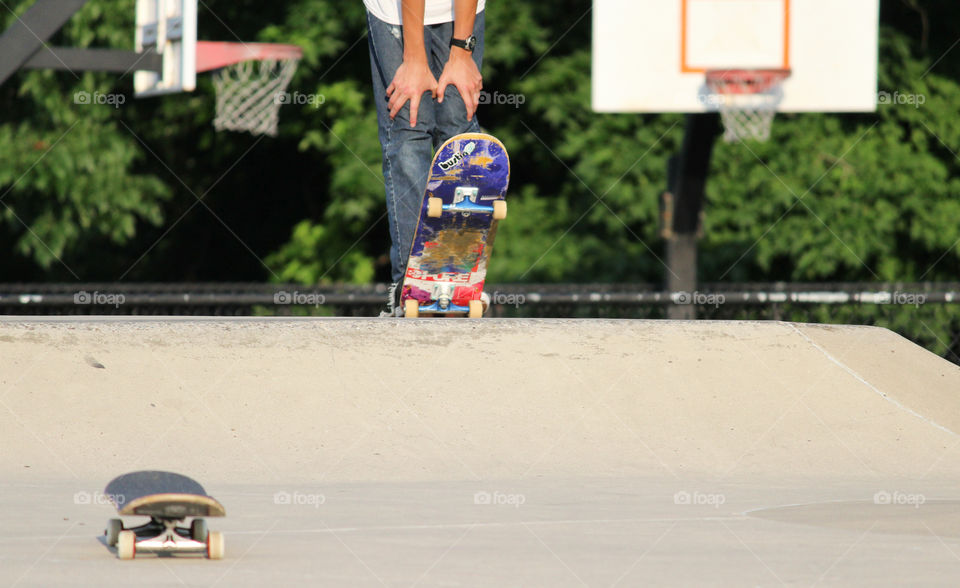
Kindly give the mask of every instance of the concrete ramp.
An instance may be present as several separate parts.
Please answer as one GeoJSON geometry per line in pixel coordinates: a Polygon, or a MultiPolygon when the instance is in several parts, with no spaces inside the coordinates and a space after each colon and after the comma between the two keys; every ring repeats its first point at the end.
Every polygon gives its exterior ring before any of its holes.
{"type": "MultiPolygon", "coordinates": [[[[139,469],[166,469],[193,476],[227,506],[228,552],[252,566],[226,582],[252,585],[268,578],[333,585],[483,585],[684,584],[874,583],[894,578],[889,556],[912,544],[917,560],[900,561],[912,581],[938,582],[960,572],[960,533],[935,525],[958,519],[955,490],[960,475],[960,369],[883,328],[778,323],[581,320],[515,320],[6,318],[0,321],[0,479],[6,486],[0,512],[18,522],[0,532],[0,548],[21,546],[0,559],[0,580],[47,584],[74,561],[96,581],[117,563],[106,547],[91,540],[112,510],[96,494],[115,475],[139,469]],[[63,536],[61,558],[46,558],[42,545],[63,536]],[[850,554],[859,536],[876,538],[868,553],[850,554]],[[31,511],[50,515],[42,527],[28,525],[31,511]],[[20,532],[35,536],[34,552],[15,540],[20,532]],[[800,534],[818,546],[795,551],[800,534]],[[909,511],[936,502],[936,510],[909,511]]],[[[219,562],[204,562],[200,584],[223,577],[219,562]]]]}
{"type": "Polygon", "coordinates": [[[960,369],[885,329],[756,323],[561,320],[421,321],[345,320],[48,320],[0,322],[0,446],[12,449],[0,455],[0,471],[33,477],[103,476],[141,467],[192,471],[210,481],[251,481],[258,478],[315,481],[386,481],[459,480],[560,475],[733,476],[755,474],[924,476],[960,474],[958,453],[943,454],[960,441],[960,369]]]}

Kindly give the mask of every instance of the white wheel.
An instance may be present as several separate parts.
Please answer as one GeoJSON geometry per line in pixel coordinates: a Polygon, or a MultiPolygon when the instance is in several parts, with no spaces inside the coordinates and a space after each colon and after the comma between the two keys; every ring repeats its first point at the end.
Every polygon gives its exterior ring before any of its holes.
{"type": "Polygon", "coordinates": [[[404,316],[408,318],[417,318],[419,315],[419,301],[415,299],[406,299],[404,303],[404,316]]]}
{"type": "Polygon", "coordinates": [[[130,530],[123,530],[118,534],[117,551],[119,559],[124,560],[129,560],[134,558],[136,554],[136,534],[130,530]]]}
{"type": "Polygon", "coordinates": [[[504,200],[496,200],[493,204],[493,220],[502,220],[506,218],[507,214],[507,202],[504,200]]]}
{"type": "Polygon", "coordinates": [[[483,314],[483,308],[481,300],[471,300],[469,303],[469,309],[468,318],[481,318],[483,314]]]}
{"type": "Polygon", "coordinates": [[[218,531],[212,531],[208,533],[207,540],[207,555],[209,559],[216,560],[222,559],[224,555],[225,545],[223,534],[218,531]]]}
{"type": "Polygon", "coordinates": [[[208,535],[208,528],[205,520],[201,518],[197,518],[192,521],[190,526],[191,538],[196,541],[202,542],[206,542],[208,535]]]}
{"type": "Polygon", "coordinates": [[[121,519],[109,519],[105,532],[106,544],[111,547],[117,544],[119,534],[123,529],[123,524],[121,519]]]}
{"type": "Polygon", "coordinates": [[[437,218],[442,216],[442,207],[443,203],[442,199],[434,197],[430,197],[428,200],[428,208],[427,213],[429,217],[437,218]]]}

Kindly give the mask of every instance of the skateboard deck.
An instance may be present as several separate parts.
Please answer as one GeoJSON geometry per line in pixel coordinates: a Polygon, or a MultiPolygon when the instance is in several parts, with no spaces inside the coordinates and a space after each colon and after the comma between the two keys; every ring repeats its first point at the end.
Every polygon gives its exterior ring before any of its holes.
{"type": "Polygon", "coordinates": [[[150,516],[151,521],[138,527],[125,528],[121,519],[110,519],[105,533],[107,546],[117,546],[119,559],[132,559],[139,552],[171,553],[176,552],[205,552],[210,559],[220,559],[223,554],[223,535],[214,531],[207,532],[206,523],[201,517],[216,517],[225,516],[225,509],[217,500],[207,494],[201,485],[189,477],[170,472],[156,471],[140,471],[119,476],[110,482],[105,489],[105,494],[113,503],[120,515],[150,516]],[[188,517],[195,517],[188,528],[177,525],[188,517]]]}
{"type": "Polygon", "coordinates": [[[506,196],[510,173],[509,157],[503,144],[490,134],[468,133],[452,137],[440,146],[433,159],[417,226],[399,297],[405,316],[414,317],[424,314],[465,315],[476,318],[482,315],[481,297],[488,264],[499,221],[506,217],[506,196]]]}

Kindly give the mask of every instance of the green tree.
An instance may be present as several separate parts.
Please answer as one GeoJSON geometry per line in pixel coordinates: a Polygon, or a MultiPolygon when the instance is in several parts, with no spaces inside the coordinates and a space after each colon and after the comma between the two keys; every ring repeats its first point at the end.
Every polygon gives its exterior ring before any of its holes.
{"type": "MultiPolygon", "coordinates": [[[[315,283],[386,281],[389,274],[388,243],[363,6],[361,1],[291,0],[266,4],[252,0],[201,2],[200,38],[297,43],[305,54],[290,90],[322,96],[322,104],[283,107],[279,137],[267,139],[212,131],[213,93],[209,76],[201,75],[196,93],[133,101],[130,76],[96,73],[20,72],[0,88],[0,243],[16,253],[0,262],[9,279],[267,280],[315,283]],[[120,108],[92,108],[73,103],[77,91],[124,94],[129,100],[120,108]]],[[[883,2],[879,90],[924,96],[923,105],[882,105],[875,114],[778,116],[769,144],[717,145],[707,191],[700,271],[702,281],[871,281],[954,280],[960,269],[957,172],[960,130],[954,107],[960,97],[960,61],[952,58],[960,9],[950,3],[883,2]]],[[[512,156],[510,219],[500,226],[491,282],[661,282],[664,271],[658,225],[658,196],[666,185],[666,163],[683,139],[682,115],[595,114],[590,110],[591,4],[564,0],[557,2],[488,2],[484,88],[523,99],[480,107],[480,124],[504,141],[512,156]]],[[[891,326],[942,352],[960,326],[952,307],[823,310],[816,320],[862,320],[891,326]]],[[[129,48],[133,42],[132,1],[91,0],[54,41],[59,45],[129,48]]],[[[20,14],[33,0],[7,3],[20,14]]],[[[0,13],[0,24],[8,25],[14,16],[0,13]]]]}
{"type": "MultiPolygon", "coordinates": [[[[75,275],[69,264],[58,264],[68,250],[93,237],[101,237],[122,246],[134,236],[138,222],[159,224],[163,219],[160,203],[171,194],[158,178],[136,172],[136,165],[144,159],[135,138],[119,124],[112,106],[91,104],[84,97],[113,94],[116,80],[104,74],[87,73],[61,75],[50,71],[23,72],[0,90],[4,107],[0,127],[0,219],[13,238],[15,251],[46,270],[56,265],[75,275]]],[[[121,9],[127,3],[115,0],[91,2],[58,35],[59,43],[85,48],[97,43],[120,45],[131,36],[132,14],[121,9]]],[[[7,28],[33,1],[11,2],[12,12],[0,13],[0,27],[7,28]]]]}

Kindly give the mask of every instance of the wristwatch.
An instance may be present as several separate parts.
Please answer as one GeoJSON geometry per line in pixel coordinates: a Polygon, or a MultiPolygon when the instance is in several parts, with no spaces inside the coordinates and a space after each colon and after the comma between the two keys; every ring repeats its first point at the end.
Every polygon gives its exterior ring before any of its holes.
{"type": "Polygon", "coordinates": [[[450,45],[453,46],[458,47],[472,53],[477,45],[477,39],[475,35],[471,35],[463,40],[452,38],[450,45]]]}

